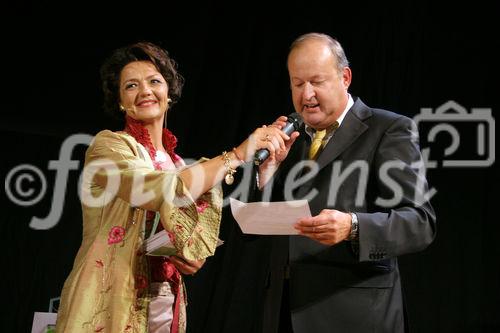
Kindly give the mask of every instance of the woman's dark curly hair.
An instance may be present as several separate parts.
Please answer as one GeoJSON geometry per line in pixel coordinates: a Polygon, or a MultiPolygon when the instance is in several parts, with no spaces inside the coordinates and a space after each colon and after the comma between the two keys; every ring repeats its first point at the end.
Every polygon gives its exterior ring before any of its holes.
{"type": "Polygon", "coordinates": [[[112,54],[102,65],[100,71],[104,96],[104,107],[105,111],[122,119],[123,115],[119,108],[120,99],[119,88],[121,70],[128,64],[135,61],[148,61],[152,62],[165,79],[168,85],[168,97],[172,100],[171,105],[178,101],[181,95],[184,79],[177,71],[177,64],[169,55],[167,51],[152,43],[148,42],[140,42],[115,50],[112,54]]]}

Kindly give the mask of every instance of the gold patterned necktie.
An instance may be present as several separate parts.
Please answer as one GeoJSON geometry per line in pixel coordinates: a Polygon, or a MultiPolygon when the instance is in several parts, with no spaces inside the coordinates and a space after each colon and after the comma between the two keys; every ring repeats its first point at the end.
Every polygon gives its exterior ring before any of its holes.
{"type": "Polygon", "coordinates": [[[314,160],[317,156],[320,149],[322,145],[322,142],[328,130],[324,129],[322,130],[317,130],[314,135],[309,151],[309,159],[314,160]]]}
{"type": "Polygon", "coordinates": [[[323,146],[323,141],[325,137],[328,133],[331,133],[338,129],[339,125],[338,121],[335,121],[329,128],[322,130],[317,130],[314,134],[312,142],[310,147],[309,154],[309,159],[313,160],[317,158],[321,149],[323,146]]]}

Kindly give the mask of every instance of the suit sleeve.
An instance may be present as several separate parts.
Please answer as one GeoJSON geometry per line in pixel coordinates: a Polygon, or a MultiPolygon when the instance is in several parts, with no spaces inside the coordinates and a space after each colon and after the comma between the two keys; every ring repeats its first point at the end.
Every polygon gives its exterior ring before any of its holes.
{"type": "Polygon", "coordinates": [[[374,205],[378,209],[373,213],[357,213],[359,224],[359,261],[372,261],[385,259],[419,251],[427,247],[434,239],[436,230],[434,210],[425,195],[428,191],[428,186],[425,176],[425,168],[418,144],[418,133],[415,125],[411,119],[401,116],[394,121],[385,132],[376,150],[373,168],[375,166],[377,198],[374,205]]]}

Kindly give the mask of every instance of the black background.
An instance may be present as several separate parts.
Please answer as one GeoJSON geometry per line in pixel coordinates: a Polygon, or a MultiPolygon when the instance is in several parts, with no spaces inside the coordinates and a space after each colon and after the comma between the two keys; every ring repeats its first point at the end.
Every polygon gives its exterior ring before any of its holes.
{"type": "MultiPolygon", "coordinates": [[[[105,8],[101,5],[73,4],[73,8],[57,5],[19,3],[2,11],[2,81],[4,88],[1,129],[3,179],[17,165],[27,163],[39,167],[47,178],[48,192],[38,204],[26,207],[17,206],[3,192],[0,231],[3,255],[1,284],[3,291],[2,332],[30,332],[33,311],[47,311],[49,299],[58,296],[81,240],[81,211],[76,186],[80,171],[70,171],[61,220],[55,227],[44,231],[30,229],[29,222],[33,216],[46,217],[50,210],[56,172],[48,168],[49,161],[58,159],[60,146],[69,135],[79,133],[95,134],[105,128],[120,129],[120,124],[106,116],[101,109],[102,99],[98,71],[100,65],[113,49],[140,40],[148,40],[164,46],[178,63],[186,82],[182,98],[169,114],[168,125],[179,139],[178,153],[184,157],[214,156],[242,141],[254,128],[292,111],[285,63],[289,44],[300,34],[313,31],[324,32],[338,38],[345,48],[354,75],[350,91],[370,106],[388,109],[412,117],[423,108],[435,108],[452,99],[468,110],[476,107],[491,108],[495,118],[498,108],[493,92],[497,92],[498,18],[493,6],[477,1],[461,5],[454,3],[437,5],[430,1],[398,3],[322,2],[312,1],[291,1],[278,7],[270,2],[138,3],[105,8]]],[[[429,182],[438,190],[432,201],[438,216],[438,235],[434,243],[423,252],[402,257],[400,263],[413,332],[487,332],[500,329],[500,253],[498,243],[499,226],[493,214],[494,202],[493,190],[499,176],[493,166],[484,168],[437,168],[428,171],[429,182]]],[[[246,331],[253,311],[250,262],[258,262],[248,247],[243,251],[240,232],[226,210],[220,235],[226,242],[195,277],[186,279],[189,292],[189,332],[246,331]]],[[[437,159],[450,143],[448,135],[440,135],[431,152],[437,159]]],[[[474,152],[474,136],[468,132],[461,144],[461,153],[474,152]]],[[[85,146],[77,146],[72,157],[82,162],[85,146]]]]}

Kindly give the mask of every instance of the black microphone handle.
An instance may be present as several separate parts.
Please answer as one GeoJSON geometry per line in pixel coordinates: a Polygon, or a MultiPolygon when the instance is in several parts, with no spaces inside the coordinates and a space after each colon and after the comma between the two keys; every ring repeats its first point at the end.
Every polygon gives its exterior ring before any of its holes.
{"type": "MultiPolygon", "coordinates": [[[[269,157],[270,153],[267,149],[263,148],[258,150],[255,154],[254,159],[254,163],[257,167],[261,164],[269,157]]],[[[287,121],[287,124],[283,127],[282,131],[286,134],[291,135],[295,129],[296,130],[293,122],[287,121]]]]}
{"type": "Polygon", "coordinates": [[[261,164],[269,157],[270,153],[268,150],[269,149],[259,149],[255,154],[254,159],[254,163],[257,167],[258,166],[261,164]]]}

